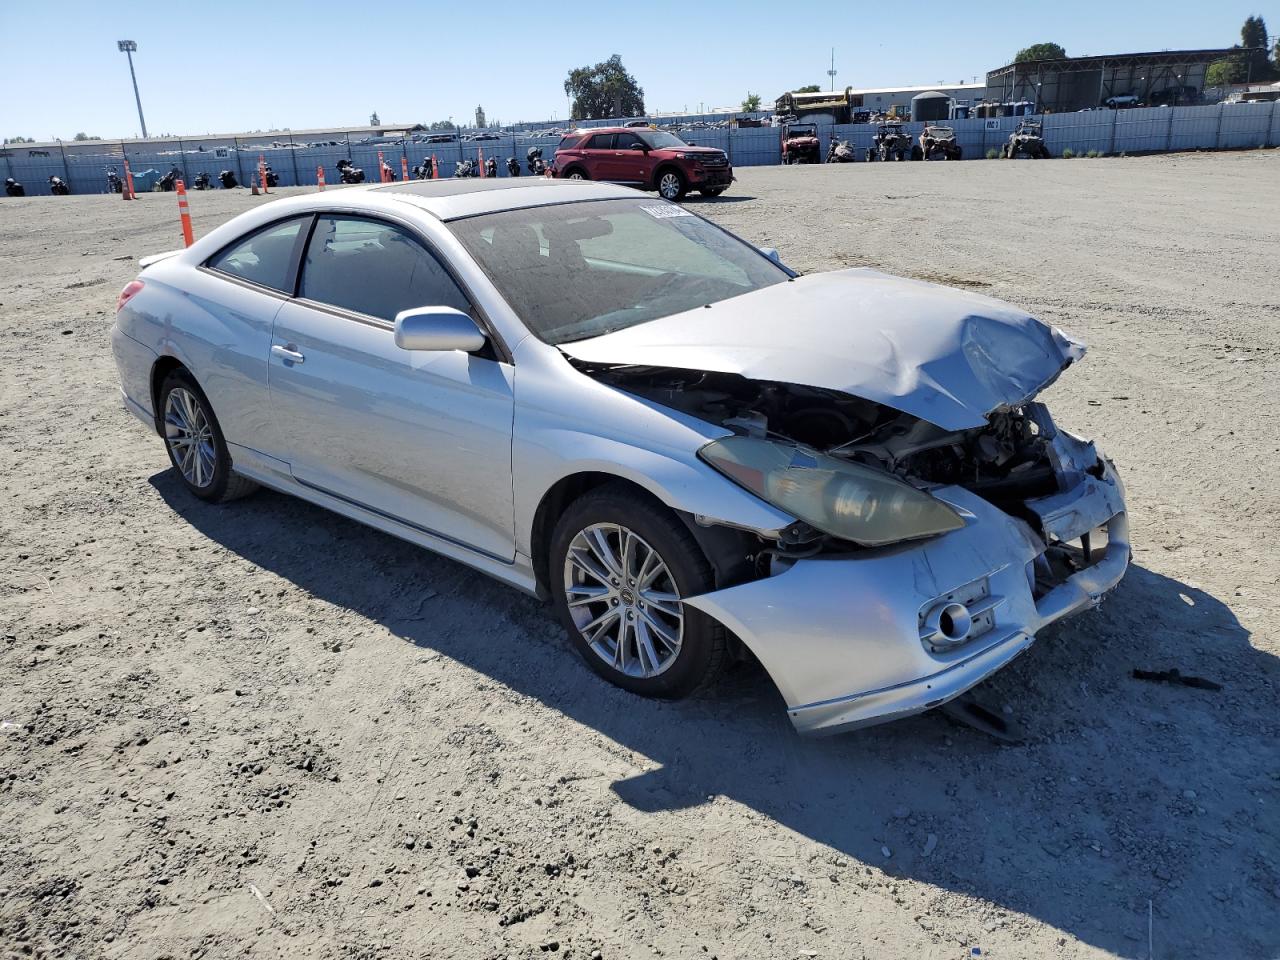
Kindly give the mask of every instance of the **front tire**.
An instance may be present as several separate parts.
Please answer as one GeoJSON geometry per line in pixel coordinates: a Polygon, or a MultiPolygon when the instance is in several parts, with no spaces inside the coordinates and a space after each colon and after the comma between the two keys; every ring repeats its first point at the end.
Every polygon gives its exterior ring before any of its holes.
{"type": "Polygon", "coordinates": [[[582,168],[574,167],[566,172],[566,179],[575,180],[586,180],[590,179],[582,168]]]}
{"type": "Polygon", "coordinates": [[[723,627],[682,600],[715,589],[714,574],[696,539],[666,507],[621,485],[611,484],[592,491],[569,506],[553,532],[548,578],[556,607],[575,647],[595,672],[617,686],[645,696],[674,699],[687,696],[711,684],[725,661],[726,642],[723,627]]]}
{"type": "Polygon", "coordinates": [[[687,191],[687,184],[683,175],[677,170],[673,168],[666,168],[659,172],[657,179],[657,189],[659,194],[663,199],[673,202],[683,199],[687,191]]]}
{"type": "Polygon", "coordinates": [[[259,487],[256,483],[233,472],[231,459],[219,424],[206,397],[192,376],[184,369],[177,369],[167,375],[161,387],[159,398],[162,434],[171,463],[183,485],[196,497],[214,503],[227,502],[250,494],[259,487]]]}

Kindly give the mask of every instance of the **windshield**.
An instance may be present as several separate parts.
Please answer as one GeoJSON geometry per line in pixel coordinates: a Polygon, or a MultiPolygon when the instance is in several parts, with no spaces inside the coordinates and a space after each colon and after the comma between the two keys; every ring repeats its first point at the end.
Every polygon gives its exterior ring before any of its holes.
{"type": "Polygon", "coordinates": [[[689,146],[686,142],[669,133],[658,131],[637,132],[637,134],[653,149],[669,149],[689,146]]]}
{"type": "Polygon", "coordinates": [[[655,199],[621,199],[573,203],[501,212],[454,221],[447,224],[534,335],[551,345],[586,339],[720,301],[789,280],[790,274],[751,246],[679,206],[655,199]]]}

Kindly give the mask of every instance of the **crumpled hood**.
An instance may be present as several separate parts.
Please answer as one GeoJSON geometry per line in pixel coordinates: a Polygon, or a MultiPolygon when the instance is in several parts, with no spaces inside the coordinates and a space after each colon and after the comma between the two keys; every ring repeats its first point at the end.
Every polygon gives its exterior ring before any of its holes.
{"type": "Polygon", "coordinates": [[[657,366],[738,374],[747,378],[826,388],[877,402],[953,431],[982,426],[995,408],[1023,403],[1054,381],[1064,368],[1084,355],[1085,345],[1004,302],[948,287],[895,277],[864,268],[805,276],[711,305],[560,347],[569,356],[591,363],[657,366]]]}

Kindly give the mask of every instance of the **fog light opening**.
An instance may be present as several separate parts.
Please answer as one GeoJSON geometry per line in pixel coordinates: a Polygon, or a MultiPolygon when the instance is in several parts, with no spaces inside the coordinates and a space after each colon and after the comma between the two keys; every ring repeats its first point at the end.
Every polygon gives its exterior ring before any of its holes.
{"type": "Polygon", "coordinates": [[[958,644],[967,639],[973,625],[973,619],[968,609],[964,604],[956,602],[949,602],[937,605],[925,619],[936,640],[941,640],[951,644],[958,644]]]}

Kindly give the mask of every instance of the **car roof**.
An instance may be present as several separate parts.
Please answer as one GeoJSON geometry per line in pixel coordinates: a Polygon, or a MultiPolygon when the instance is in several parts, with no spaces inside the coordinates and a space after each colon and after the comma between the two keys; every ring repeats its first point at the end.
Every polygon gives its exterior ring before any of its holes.
{"type": "Polygon", "coordinates": [[[634,189],[592,181],[554,179],[543,177],[476,178],[472,177],[403,182],[375,185],[367,189],[368,193],[408,203],[444,221],[496,212],[591,200],[631,198],[639,195],[634,189]]]}

